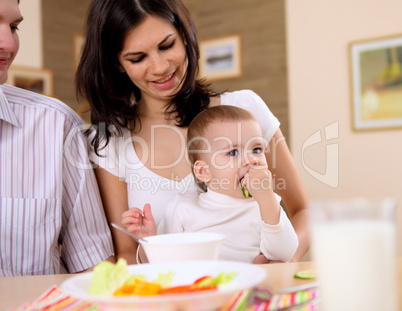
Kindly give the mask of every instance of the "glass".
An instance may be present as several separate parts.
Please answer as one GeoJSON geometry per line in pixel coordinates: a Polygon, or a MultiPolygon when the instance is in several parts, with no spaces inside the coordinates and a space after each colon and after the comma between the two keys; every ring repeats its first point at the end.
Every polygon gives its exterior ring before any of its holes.
{"type": "Polygon", "coordinates": [[[396,265],[395,201],[391,199],[377,200],[364,199],[360,198],[340,201],[313,201],[310,207],[312,228],[312,253],[316,266],[320,291],[320,310],[329,311],[355,311],[359,310],[372,311],[382,310],[395,311],[397,303],[396,294],[396,265]]]}

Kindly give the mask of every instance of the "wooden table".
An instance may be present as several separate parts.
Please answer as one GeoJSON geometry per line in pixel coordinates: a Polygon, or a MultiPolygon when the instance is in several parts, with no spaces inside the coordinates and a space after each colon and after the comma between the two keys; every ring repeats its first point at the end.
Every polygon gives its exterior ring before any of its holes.
{"type": "MultiPolygon", "coordinates": [[[[72,275],[47,275],[45,276],[36,276],[14,277],[0,278],[0,310],[6,310],[20,306],[24,303],[35,299],[51,287],[55,285],[59,285],[72,275]]],[[[267,276],[266,281],[280,292],[287,292],[300,289],[314,285],[314,282],[295,279],[293,276],[297,271],[314,268],[314,262],[301,262],[297,263],[282,263],[261,265],[267,272],[267,276]]],[[[397,259],[398,296],[401,304],[402,300],[402,257],[397,259]]]]}

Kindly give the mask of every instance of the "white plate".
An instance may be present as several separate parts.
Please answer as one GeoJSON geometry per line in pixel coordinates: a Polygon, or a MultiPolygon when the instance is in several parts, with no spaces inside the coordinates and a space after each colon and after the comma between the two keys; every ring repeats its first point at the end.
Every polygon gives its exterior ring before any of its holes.
{"type": "Polygon", "coordinates": [[[103,297],[94,296],[88,293],[92,272],[74,276],[68,279],[61,284],[62,289],[73,296],[96,304],[103,310],[124,310],[136,308],[134,310],[189,310],[193,311],[215,310],[223,305],[228,301],[237,293],[243,290],[251,288],[259,284],[266,278],[266,274],[265,270],[256,265],[246,263],[227,261],[183,261],[179,262],[160,263],[136,265],[127,266],[132,274],[141,274],[146,275],[148,280],[155,279],[159,273],[167,273],[172,270],[173,275],[172,286],[181,285],[185,285],[193,282],[200,277],[208,275],[215,276],[222,272],[228,273],[232,271],[237,273],[230,283],[219,286],[218,290],[180,294],[148,296],[103,297]]]}

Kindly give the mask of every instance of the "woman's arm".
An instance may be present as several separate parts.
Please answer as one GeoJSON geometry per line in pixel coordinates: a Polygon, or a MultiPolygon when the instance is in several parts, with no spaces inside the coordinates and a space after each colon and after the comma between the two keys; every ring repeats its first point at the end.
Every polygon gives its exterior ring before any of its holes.
{"type": "Polygon", "coordinates": [[[113,240],[116,260],[122,257],[126,259],[129,264],[136,264],[135,254],[136,256],[137,243],[128,235],[121,232],[110,225],[111,222],[115,223],[121,226],[125,226],[121,222],[123,212],[128,211],[128,203],[127,184],[114,175],[101,168],[96,168],[95,173],[97,178],[101,196],[107,219],[108,222],[111,229],[113,240]]]}
{"type": "Polygon", "coordinates": [[[297,251],[291,261],[298,261],[308,250],[310,246],[310,240],[308,214],[308,206],[309,200],[307,192],[303,184],[297,168],[280,129],[278,129],[269,144],[266,155],[269,169],[272,173],[276,193],[280,195],[283,201],[290,220],[298,236],[299,244],[297,251]]]}

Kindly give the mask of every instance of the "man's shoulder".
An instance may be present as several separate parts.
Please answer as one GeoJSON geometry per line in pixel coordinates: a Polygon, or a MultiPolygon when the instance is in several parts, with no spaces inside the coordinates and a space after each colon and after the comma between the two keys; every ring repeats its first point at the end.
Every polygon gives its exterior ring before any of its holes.
{"type": "Polygon", "coordinates": [[[61,114],[72,123],[81,124],[84,122],[73,109],[60,100],[55,98],[37,93],[24,89],[5,84],[2,84],[0,88],[7,98],[8,102],[12,105],[24,106],[31,109],[44,109],[53,110],[57,114],[61,114]]]}

